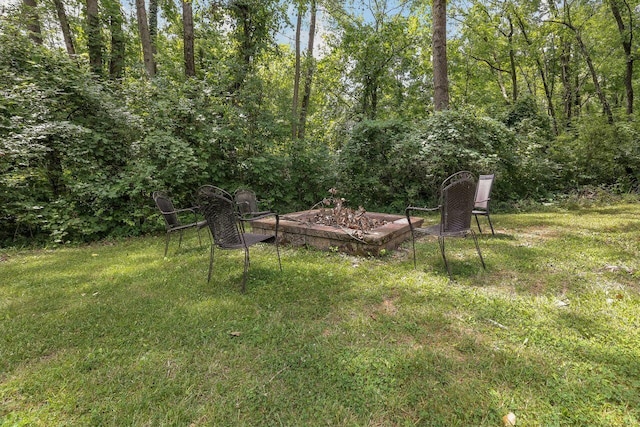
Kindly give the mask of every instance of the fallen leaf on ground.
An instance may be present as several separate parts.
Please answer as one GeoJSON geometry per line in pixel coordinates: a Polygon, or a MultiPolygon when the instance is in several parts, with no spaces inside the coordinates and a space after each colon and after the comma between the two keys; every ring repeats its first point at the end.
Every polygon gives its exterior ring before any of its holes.
{"type": "Polygon", "coordinates": [[[504,426],[508,427],[509,426],[515,426],[516,424],[516,417],[514,413],[511,412],[503,416],[502,421],[503,419],[504,426]]]}

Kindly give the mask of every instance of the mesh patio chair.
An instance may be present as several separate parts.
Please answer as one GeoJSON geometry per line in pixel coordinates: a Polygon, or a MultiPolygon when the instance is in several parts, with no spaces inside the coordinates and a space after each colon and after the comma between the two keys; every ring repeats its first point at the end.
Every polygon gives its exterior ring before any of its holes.
{"type": "Polygon", "coordinates": [[[437,236],[440,249],[450,279],[452,279],[451,270],[445,254],[445,237],[466,237],[468,233],[472,235],[483,269],[486,269],[476,235],[470,227],[476,189],[475,177],[471,172],[464,171],[453,174],[443,181],[440,189],[439,206],[431,208],[408,206],[405,211],[410,227],[412,239],[414,267],[416,267],[415,234],[416,232],[410,220],[410,211],[434,212],[440,211],[440,223],[420,230],[425,234],[437,236]]]}
{"type": "Polygon", "coordinates": [[[196,228],[198,232],[198,237],[201,245],[200,229],[206,226],[206,220],[198,220],[197,208],[193,207],[178,209],[175,208],[171,199],[164,192],[155,191],[152,196],[156,205],[164,219],[166,230],[166,239],[164,256],[166,257],[170,239],[172,233],[179,232],[180,236],[179,243],[180,248],[184,230],[192,228],[196,228]],[[179,218],[183,218],[188,214],[193,214],[193,220],[186,223],[181,222],[179,218]]]}
{"type": "Polygon", "coordinates": [[[210,282],[213,267],[214,253],[215,247],[226,250],[237,249],[243,249],[245,256],[244,270],[241,289],[244,293],[246,286],[246,278],[250,264],[249,247],[261,242],[274,241],[280,270],[282,269],[278,245],[278,236],[279,216],[275,214],[266,214],[260,217],[276,216],[275,236],[250,233],[244,232],[241,226],[242,220],[238,212],[237,207],[232,197],[226,191],[220,192],[217,187],[209,186],[203,186],[198,189],[197,196],[200,210],[204,215],[210,230],[213,241],[211,243],[208,280],[210,282]]]}
{"type": "Polygon", "coordinates": [[[256,194],[252,190],[246,189],[237,189],[234,193],[234,200],[237,206],[239,212],[243,219],[252,219],[254,217],[272,213],[270,210],[260,210],[259,203],[256,194]]]}
{"type": "Polygon", "coordinates": [[[475,203],[472,212],[474,216],[480,233],[482,232],[478,218],[478,216],[485,216],[487,217],[493,236],[495,234],[490,215],[490,210],[489,206],[490,202],[490,195],[495,175],[491,174],[489,175],[480,175],[477,186],[475,197],[475,203]]]}

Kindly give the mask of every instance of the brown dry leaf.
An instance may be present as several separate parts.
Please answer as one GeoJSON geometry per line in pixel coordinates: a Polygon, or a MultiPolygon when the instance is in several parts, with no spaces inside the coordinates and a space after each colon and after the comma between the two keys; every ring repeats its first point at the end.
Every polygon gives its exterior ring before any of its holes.
{"type": "Polygon", "coordinates": [[[237,331],[234,331],[230,332],[230,334],[232,337],[237,337],[241,336],[241,332],[237,331]]]}

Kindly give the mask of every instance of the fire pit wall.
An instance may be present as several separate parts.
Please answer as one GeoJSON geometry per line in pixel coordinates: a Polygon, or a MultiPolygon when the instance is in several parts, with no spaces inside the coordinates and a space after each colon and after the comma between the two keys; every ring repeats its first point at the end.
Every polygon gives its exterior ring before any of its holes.
{"type": "MultiPolygon", "coordinates": [[[[336,250],[354,255],[379,256],[383,249],[386,251],[395,249],[404,241],[410,238],[410,228],[405,216],[388,214],[367,212],[366,216],[387,223],[367,232],[360,239],[352,236],[355,230],[339,227],[315,224],[311,220],[320,210],[309,210],[280,215],[279,232],[279,243],[300,246],[308,245],[323,250],[336,250]]],[[[274,235],[275,231],[275,217],[252,221],[252,231],[257,234],[274,235]]],[[[423,218],[411,217],[411,221],[414,227],[420,227],[423,222],[423,218]]]]}

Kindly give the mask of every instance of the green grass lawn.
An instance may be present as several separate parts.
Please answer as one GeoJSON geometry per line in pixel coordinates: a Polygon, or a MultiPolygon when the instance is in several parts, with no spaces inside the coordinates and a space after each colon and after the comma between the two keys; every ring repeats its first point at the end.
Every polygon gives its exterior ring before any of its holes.
{"type": "Polygon", "coordinates": [[[179,250],[175,238],[163,259],[164,236],[52,250],[0,252],[0,426],[108,425],[387,426],[502,426],[502,416],[513,411],[519,426],[640,426],[640,204],[619,204],[566,211],[493,215],[497,235],[479,238],[488,271],[482,271],[472,239],[449,239],[446,247],[456,281],[449,282],[435,239],[423,238],[418,241],[418,268],[414,270],[408,244],[382,258],[358,258],[330,252],[288,248],[282,250],[283,273],[279,272],[273,246],[254,247],[246,294],[239,292],[243,261],[241,251],[217,251],[212,282],[207,284],[208,246],[199,247],[196,233],[191,231],[179,250]]]}

